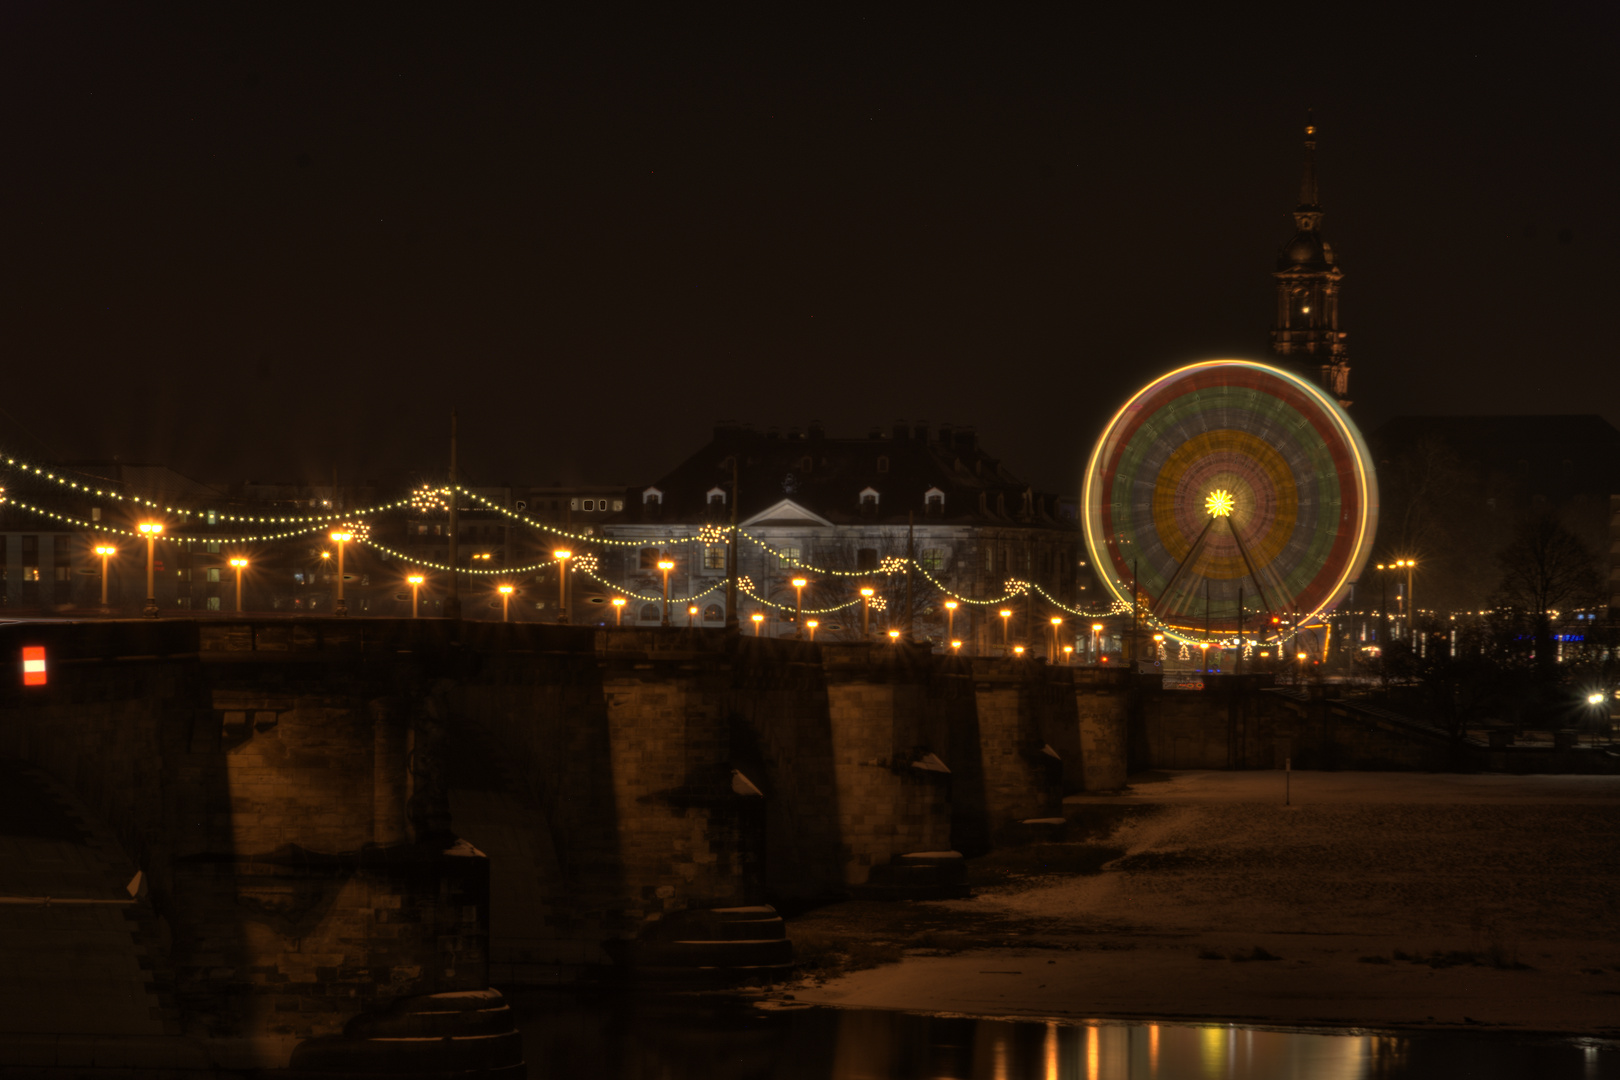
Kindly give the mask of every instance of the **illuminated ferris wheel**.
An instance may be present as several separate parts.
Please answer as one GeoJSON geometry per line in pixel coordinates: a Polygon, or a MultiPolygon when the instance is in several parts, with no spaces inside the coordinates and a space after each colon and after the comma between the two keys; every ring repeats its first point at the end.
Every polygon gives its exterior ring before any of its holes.
{"type": "Polygon", "coordinates": [[[1241,630],[1248,640],[1279,635],[1272,627],[1306,623],[1336,606],[1366,561],[1377,520],[1377,486],[1368,451],[1355,425],[1332,398],[1307,380],[1275,367],[1243,360],[1211,360],[1173,370],[1135,394],[1113,417],[1091,455],[1083,492],[1085,538],[1099,575],[1122,605],[1135,605],[1154,628],[1184,641],[1230,642],[1241,630]]]}

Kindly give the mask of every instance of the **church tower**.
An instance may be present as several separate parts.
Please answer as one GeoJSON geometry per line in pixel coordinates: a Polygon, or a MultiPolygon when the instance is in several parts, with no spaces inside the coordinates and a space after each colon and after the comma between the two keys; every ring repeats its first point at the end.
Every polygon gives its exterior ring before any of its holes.
{"type": "Polygon", "coordinates": [[[1319,203],[1314,160],[1317,130],[1309,113],[1305,130],[1305,157],[1299,205],[1293,211],[1296,234],[1281,250],[1274,275],[1277,283],[1276,319],[1271,334],[1272,351],[1284,365],[1318,380],[1344,407],[1351,405],[1348,388],[1350,369],[1345,333],[1339,328],[1339,291],[1343,273],[1329,244],[1319,235],[1323,212],[1319,203]]]}

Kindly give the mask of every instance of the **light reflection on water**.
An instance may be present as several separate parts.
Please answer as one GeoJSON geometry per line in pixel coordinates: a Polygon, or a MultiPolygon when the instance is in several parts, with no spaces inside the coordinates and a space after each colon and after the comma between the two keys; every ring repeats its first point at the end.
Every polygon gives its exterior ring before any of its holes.
{"type": "Polygon", "coordinates": [[[532,1077],[599,1077],[605,1080],[1297,1080],[1610,1080],[1620,1080],[1620,1050],[1610,1044],[1458,1034],[1391,1035],[1257,1030],[1226,1025],[1134,1024],[989,1020],[865,1010],[801,1009],[763,1011],[742,1003],[698,997],[574,996],[534,992],[508,995],[519,1017],[532,1077]]]}

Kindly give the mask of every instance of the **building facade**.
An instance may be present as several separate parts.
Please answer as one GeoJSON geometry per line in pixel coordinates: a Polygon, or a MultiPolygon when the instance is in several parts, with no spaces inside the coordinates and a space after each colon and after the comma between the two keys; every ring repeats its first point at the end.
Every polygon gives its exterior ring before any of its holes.
{"type": "Polygon", "coordinates": [[[1296,232],[1279,253],[1275,272],[1276,310],[1270,337],[1271,352],[1283,365],[1319,382],[1344,407],[1351,405],[1349,393],[1350,366],[1346,332],[1341,328],[1339,304],[1343,271],[1332,248],[1321,234],[1323,209],[1319,201],[1315,157],[1318,129],[1311,118],[1305,126],[1304,163],[1299,203],[1292,213],[1296,232]]]}

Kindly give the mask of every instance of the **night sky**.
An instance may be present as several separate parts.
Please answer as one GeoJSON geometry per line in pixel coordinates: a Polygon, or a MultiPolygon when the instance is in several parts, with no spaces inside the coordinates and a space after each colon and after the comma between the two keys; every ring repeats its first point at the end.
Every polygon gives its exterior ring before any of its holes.
{"type": "Polygon", "coordinates": [[[400,482],[444,464],[450,407],[460,408],[466,473],[478,483],[648,482],[706,440],[717,418],[855,434],[902,419],[976,425],[985,446],[1034,483],[1068,493],[1104,420],[1130,392],[1175,363],[1216,356],[1265,357],[1275,253],[1292,233],[1305,109],[1316,108],[1324,231],[1346,270],[1342,323],[1351,335],[1353,413],[1368,430],[1393,414],[1599,411],[1620,422],[1620,370],[1614,342],[1617,177],[1614,4],[1540,4],[1503,21],[1474,5],[1377,22],[1348,5],[1302,5],[1265,12],[1116,6],[758,5],[752,9],[588,4],[502,9],[480,5],[68,4],[11,0],[0,8],[0,329],[5,347],[0,446],[36,457],[161,461],[209,481],[340,478],[400,482]]]}

